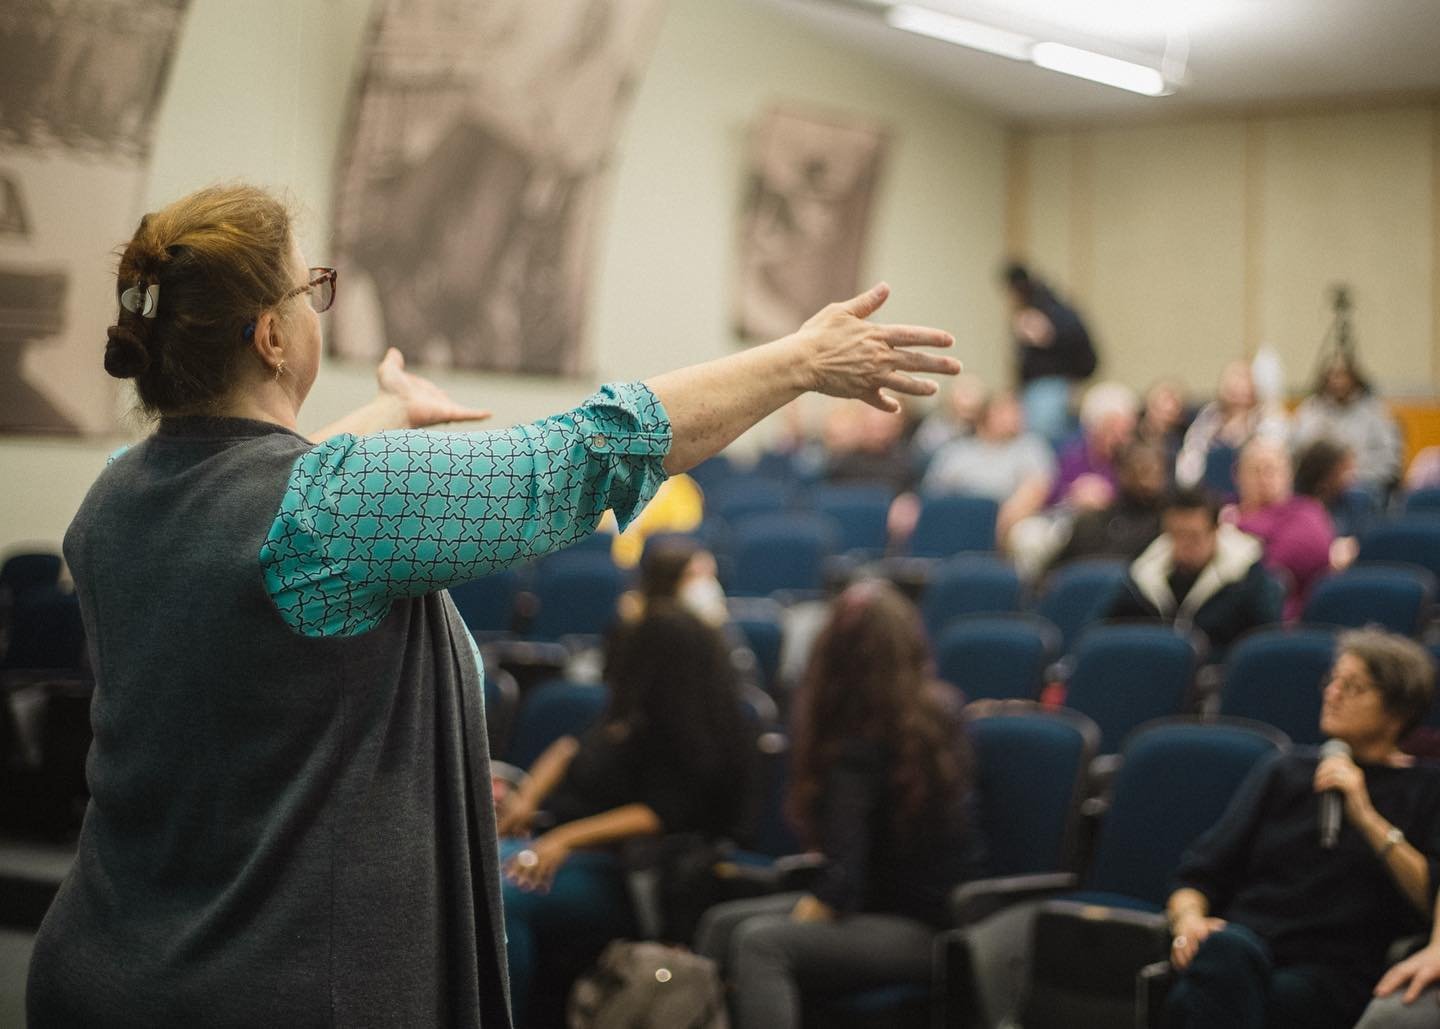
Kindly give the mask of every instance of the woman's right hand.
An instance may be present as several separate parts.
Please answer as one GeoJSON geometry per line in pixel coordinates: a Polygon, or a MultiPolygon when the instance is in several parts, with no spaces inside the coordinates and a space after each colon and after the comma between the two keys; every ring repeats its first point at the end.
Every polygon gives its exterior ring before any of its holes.
{"type": "Polygon", "coordinates": [[[939,387],[933,381],[917,378],[911,373],[924,372],[952,375],[961,371],[961,363],[953,358],[916,351],[915,347],[951,347],[955,341],[951,335],[941,330],[920,326],[875,324],[867,320],[889,297],[889,285],[882,283],[846,302],[827,305],[788,339],[802,346],[811,375],[809,388],[834,397],[859,399],[885,412],[898,412],[899,402],[881,392],[882,388],[917,396],[934,394],[939,387]]]}
{"type": "Polygon", "coordinates": [[[1226,927],[1226,920],[1197,914],[1186,914],[1175,921],[1173,928],[1174,937],[1172,942],[1171,961],[1175,968],[1183,971],[1193,959],[1201,944],[1209,935],[1226,927]]]}
{"type": "Polygon", "coordinates": [[[1374,994],[1378,997],[1385,997],[1406,986],[1403,998],[1405,1004],[1413,1003],[1425,989],[1440,980],[1440,943],[1432,943],[1390,968],[1375,987],[1374,994]]]}

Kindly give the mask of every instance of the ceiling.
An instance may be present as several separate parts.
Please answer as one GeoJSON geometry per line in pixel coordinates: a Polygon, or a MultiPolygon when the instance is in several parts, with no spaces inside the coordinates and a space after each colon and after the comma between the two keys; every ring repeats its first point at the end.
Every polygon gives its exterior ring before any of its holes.
{"type": "Polygon", "coordinates": [[[1184,60],[1184,78],[1171,96],[1145,97],[891,28],[883,20],[885,4],[871,0],[753,0],[812,27],[815,32],[928,79],[968,101],[1013,122],[1045,124],[1115,120],[1211,110],[1405,94],[1440,93],[1440,0],[999,0],[915,0],[937,11],[1160,68],[1164,54],[1184,60]]]}

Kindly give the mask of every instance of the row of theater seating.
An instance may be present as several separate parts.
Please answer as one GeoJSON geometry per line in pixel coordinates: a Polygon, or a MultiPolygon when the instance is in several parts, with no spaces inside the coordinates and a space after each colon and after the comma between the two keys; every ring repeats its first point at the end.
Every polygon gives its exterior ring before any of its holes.
{"type": "MultiPolygon", "coordinates": [[[[807,1023],[840,1026],[875,1024],[964,1026],[995,1023],[1003,1015],[1022,1015],[1027,1026],[1134,1025],[1136,977],[1144,967],[1165,957],[1167,943],[1162,908],[1171,876],[1183,850],[1217,818],[1252,765],[1290,745],[1284,732],[1244,720],[1157,719],[1136,726],[1112,744],[1098,724],[1078,711],[1009,702],[971,704],[965,717],[976,751],[979,813],[988,844],[987,878],[962,885],[950,899],[949,925],[937,944],[936,976],[930,987],[806,997],[807,1023]],[[1035,969],[1027,984],[1016,983],[1010,971],[1026,953],[1035,969]],[[1084,940],[1078,976],[1076,951],[1054,946],[1055,939],[1084,940]],[[1099,776],[1107,749],[1119,750],[1099,776]]],[[[750,822],[716,870],[729,881],[742,877],[750,890],[800,885],[797,875],[810,868],[782,816],[788,740],[752,708],[758,772],[750,822]]],[[[603,711],[606,690],[598,685],[553,681],[528,692],[502,752],[523,767],[555,736],[583,732],[603,711]]],[[[491,687],[490,712],[505,724],[504,704],[514,701],[513,686],[491,687]]],[[[639,925],[665,926],[664,918],[641,919],[639,925]]]]}

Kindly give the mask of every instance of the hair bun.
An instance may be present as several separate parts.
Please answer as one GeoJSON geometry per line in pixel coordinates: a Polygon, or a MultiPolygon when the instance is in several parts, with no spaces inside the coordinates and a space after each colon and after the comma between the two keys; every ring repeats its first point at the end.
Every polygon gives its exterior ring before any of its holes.
{"type": "Polygon", "coordinates": [[[107,342],[104,359],[104,367],[109,375],[123,379],[137,377],[150,366],[151,360],[150,354],[141,338],[129,327],[122,325],[112,325],[107,330],[107,342]]]}

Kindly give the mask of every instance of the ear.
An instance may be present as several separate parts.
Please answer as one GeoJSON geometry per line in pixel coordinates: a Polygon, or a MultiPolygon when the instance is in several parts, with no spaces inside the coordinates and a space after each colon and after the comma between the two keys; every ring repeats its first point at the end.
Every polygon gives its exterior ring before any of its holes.
{"type": "Polygon", "coordinates": [[[257,317],[251,345],[264,368],[269,371],[277,369],[284,362],[284,344],[279,323],[273,311],[266,310],[257,317]]]}

